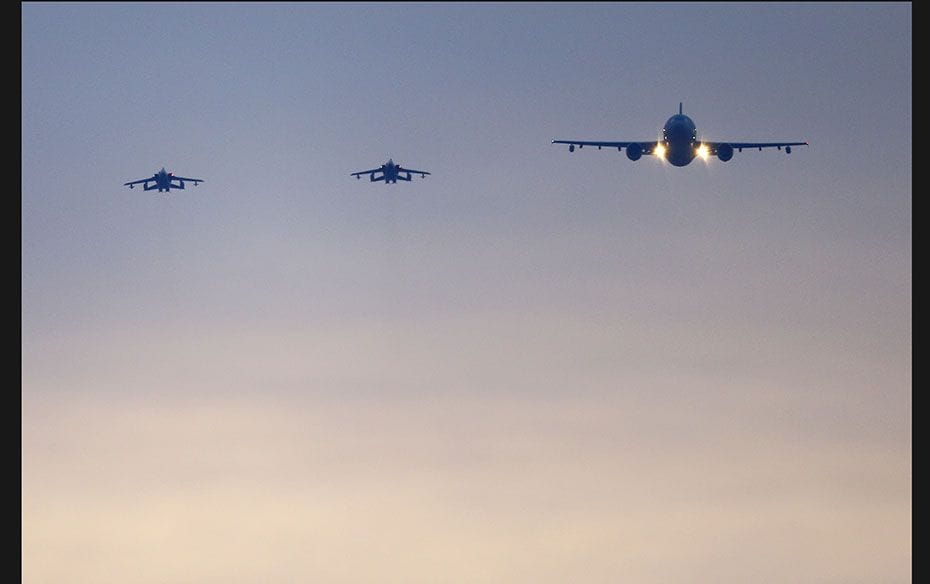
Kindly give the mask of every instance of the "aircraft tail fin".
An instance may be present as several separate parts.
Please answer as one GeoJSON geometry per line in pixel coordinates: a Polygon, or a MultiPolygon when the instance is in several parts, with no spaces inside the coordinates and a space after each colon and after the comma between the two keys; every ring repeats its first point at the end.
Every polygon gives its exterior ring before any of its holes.
{"type": "Polygon", "coordinates": [[[680,102],[679,105],[679,115],[682,115],[683,111],[682,110],[682,102],[680,102]]]}

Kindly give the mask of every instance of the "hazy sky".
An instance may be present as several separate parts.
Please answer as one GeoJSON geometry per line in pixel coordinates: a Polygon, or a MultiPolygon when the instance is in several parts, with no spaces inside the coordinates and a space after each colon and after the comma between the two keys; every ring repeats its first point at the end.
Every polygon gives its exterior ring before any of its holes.
{"type": "Polygon", "coordinates": [[[696,584],[709,582],[902,583],[911,581],[912,50],[911,4],[128,4],[24,3],[22,7],[22,558],[25,583],[479,582],[696,584]],[[706,140],[811,142],[791,153],[749,151],[676,169],[648,157],[634,163],[620,153],[550,145],[552,139],[653,140],[681,101],[706,140]],[[120,186],[162,168],[206,182],[168,195],[120,186]],[[392,186],[349,177],[390,159],[434,174],[392,186]]]}

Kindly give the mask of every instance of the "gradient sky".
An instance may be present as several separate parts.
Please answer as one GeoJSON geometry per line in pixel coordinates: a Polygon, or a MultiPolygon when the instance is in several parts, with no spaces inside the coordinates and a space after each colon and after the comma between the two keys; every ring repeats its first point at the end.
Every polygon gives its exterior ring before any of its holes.
{"type": "Polygon", "coordinates": [[[22,4],[22,558],[24,583],[485,582],[703,583],[707,582],[898,583],[911,582],[912,49],[911,4],[28,4],[22,4]],[[749,151],[676,169],[647,157],[635,164],[616,151],[569,151],[551,139],[653,140],[681,101],[706,140],[811,142],[791,153],[749,151]],[[388,187],[349,177],[389,159],[434,174],[388,187]],[[205,183],[168,195],[120,186],[162,168],[205,183]]]}

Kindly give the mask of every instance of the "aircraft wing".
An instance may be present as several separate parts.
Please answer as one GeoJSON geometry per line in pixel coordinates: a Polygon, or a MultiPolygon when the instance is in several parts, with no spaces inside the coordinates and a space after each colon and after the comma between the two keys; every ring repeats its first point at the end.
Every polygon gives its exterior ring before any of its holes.
{"type": "Polygon", "coordinates": [[[145,179],[141,179],[134,181],[124,183],[124,186],[130,186],[136,184],[148,182],[154,182],[155,180],[154,175],[153,177],[145,179]]]}
{"type": "Polygon", "coordinates": [[[764,148],[778,148],[794,146],[809,145],[807,142],[775,142],[765,143],[743,142],[700,142],[707,146],[711,155],[716,155],[719,147],[727,145],[737,150],[741,150],[744,148],[757,148],[760,150],[764,148]]]}
{"type": "Polygon", "coordinates": [[[426,175],[430,175],[431,173],[426,171],[422,171],[418,170],[410,169],[403,167],[398,167],[398,172],[406,172],[414,174],[426,175]]]}
{"type": "Polygon", "coordinates": [[[350,174],[350,176],[358,176],[366,174],[372,174],[376,172],[381,172],[383,168],[376,168],[378,169],[374,169],[363,171],[355,172],[350,174]]]}
{"type": "Polygon", "coordinates": [[[636,141],[632,142],[616,141],[590,141],[568,140],[552,140],[552,144],[568,144],[571,152],[576,146],[580,148],[584,146],[594,146],[599,149],[604,148],[616,148],[619,150],[630,146],[636,144],[641,148],[643,154],[651,154],[655,148],[657,141],[636,141]]]}
{"type": "Polygon", "coordinates": [[[192,182],[198,183],[199,182],[204,182],[203,179],[189,178],[174,176],[169,177],[173,180],[176,180],[192,182]]]}

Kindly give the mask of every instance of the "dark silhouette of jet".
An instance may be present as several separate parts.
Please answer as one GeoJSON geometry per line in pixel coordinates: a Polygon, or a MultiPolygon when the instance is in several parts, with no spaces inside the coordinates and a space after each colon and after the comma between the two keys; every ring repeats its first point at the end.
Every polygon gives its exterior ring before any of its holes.
{"type": "Polygon", "coordinates": [[[387,184],[395,183],[399,180],[408,181],[412,181],[411,174],[420,174],[422,179],[427,175],[432,174],[429,172],[405,168],[394,163],[390,158],[388,162],[376,169],[369,170],[351,173],[351,176],[355,176],[360,179],[361,175],[368,174],[371,182],[383,181],[387,184]],[[375,175],[381,173],[379,177],[375,175]]]}
{"type": "Polygon", "coordinates": [[[205,182],[201,179],[187,178],[174,176],[173,173],[167,173],[164,167],[158,173],[149,178],[124,183],[124,186],[128,186],[132,189],[135,184],[142,183],[145,191],[153,190],[157,188],[159,192],[170,192],[171,189],[185,189],[184,181],[193,182],[196,187],[201,182],[205,182]],[[174,181],[179,181],[179,184],[174,184],[174,181]],[[149,186],[150,182],[155,184],[149,186]]]}
{"type": "Polygon", "coordinates": [[[808,142],[773,142],[769,143],[743,142],[713,142],[698,140],[695,124],[690,118],[682,113],[682,104],[679,103],[679,113],[669,118],[663,128],[663,136],[661,140],[655,141],[625,142],[608,142],[565,140],[553,140],[551,143],[568,144],[570,153],[574,151],[576,144],[579,149],[586,145],[596,146],[599,150],[603,147],[615,147],[620,151],[625,147],[627,156],[631,160],[636,161],[644,154],[651,154],[666,160],[675,166],[687,166],[696,156],[705,159],[715,155],[722,161],[729,161],[732,157],[735,149],[741,152],[743,148],[776,148],[780,151],[783,146],[787,154],[791,154],[792,146],[808,145],[808,142]]]}

